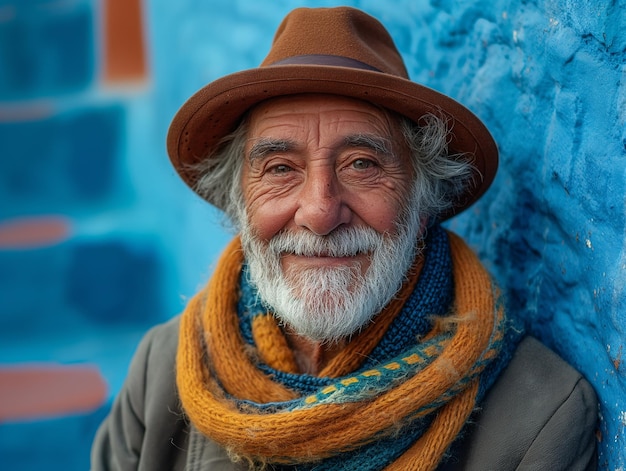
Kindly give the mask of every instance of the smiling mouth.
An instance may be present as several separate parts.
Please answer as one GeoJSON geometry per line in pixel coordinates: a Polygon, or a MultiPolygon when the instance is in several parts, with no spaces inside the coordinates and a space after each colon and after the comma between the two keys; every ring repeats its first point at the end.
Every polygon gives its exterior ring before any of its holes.
{"type": "Polygon", "coordinates": [[[308,253],[298,253],[292,252],[290,253],[284,253],[282,257],[285,262],[294,264],[294,266],[300,265],[305,268],[308,264],[312,267],[316,266],[329,268],[334,267],[343,267],[355,265],[360,265],[371,259],[371,254],[367,252],[358,252],[347,255],[341,254],[341,255],[325,252],[312,254],[308,253]]]}
{"type": "Polygon", "coordinates": [[[289,255],[297,257],[310,258],[318,258],[347,259],[354,258],[360,256],[366,255],[370,255],[372,253],[369,251],[357,251],[349,253],[338,253],[331,251],[307,252],[302,251],[302,252],[293,251],[291,252],[286,252],[282,255],[289,255]]]}

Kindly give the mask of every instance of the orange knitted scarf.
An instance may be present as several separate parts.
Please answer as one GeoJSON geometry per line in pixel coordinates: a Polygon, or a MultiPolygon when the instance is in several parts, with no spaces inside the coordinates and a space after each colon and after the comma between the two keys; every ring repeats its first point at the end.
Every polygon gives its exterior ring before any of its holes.
{"type": "Polygon", "coordinates": [[[380,321],[388,325],[401,308],[404,299],[413,288],[420,268],[394,301],[377,318],[376,328],[366,329],[321,373],[337,380],[332,384],[305,398],[276,381],[257,366],[259,359],[276,369],[289,372],[297,371],[288,345],[272,315],[260,316],[253,326],[257,351],[252,351],[241,337],[237,312],[238,284],[243,258],[239,240],[235,239],[224,252],[207,287],[192,299],[182,316],[177,361],[177,384],[183,407],[192,424],[203,434],[226,448],[233,456],[244,457],[255,463],[286,464],[309,464],[357,450],[384,439],[394,440],[415,423],[425,423],[425,429],[412,445],[384,469],[391,470],[431,470],[436,468],[443,455],[460,431],[476,404],[480,373],[499,353],[504,337],[504,314],[489,276],[476,257],[459,237],[449,234],[455,289],[454,314],[436,321],[433,330],[412,349],[374,369],[357,371],[358,361],[375,346],[382,332],[380,321]],[[257,408],[255,404],[277,404],[277,408],[257,408]]]}

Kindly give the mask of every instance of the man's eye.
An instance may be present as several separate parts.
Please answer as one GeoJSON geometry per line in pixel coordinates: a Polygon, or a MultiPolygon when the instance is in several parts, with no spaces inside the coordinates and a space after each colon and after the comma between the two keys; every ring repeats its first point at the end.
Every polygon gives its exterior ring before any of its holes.
{"type": "Polygon", "coordinates": [[[287,165],[281,164],[280,165],[276,165],[270,168],[269,172],[273,174],[282,174],[287,173],[292,170],[290,169],[292,168],[287,165]]]}
{"type": "Polygon", "coordinates": [[[358,170],[362,170],[370,168],[374,166],[376,164],[372,161],[367,159],[357,159],[352,162],[352,167],[358,170]]]}

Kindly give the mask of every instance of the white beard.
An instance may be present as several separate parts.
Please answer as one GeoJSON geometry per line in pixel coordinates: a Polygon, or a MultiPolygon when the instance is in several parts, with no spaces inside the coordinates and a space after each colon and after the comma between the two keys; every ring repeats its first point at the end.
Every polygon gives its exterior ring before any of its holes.
{"type": "Polygon", "coordinates": [[[394,296],[401,287],[417,253],[418,238],[421,234],[421,226],[415,207],[404,211],[396,235],[381,234],[368,227],[339,228],[326,236],[319,236],[306,230],[278,233],[268,243],[257,238],[247,222],[242,224],[242,243],[252,283],[256,286],[263,302],[281,322],[292,328],[294,332],[314,341],[329,343],[348,337],[357,332],[370,322],[394,296]],[[371,261],[367,270],[363,275],[361,265],[357,263],[343,267],[315,267],[282,270],[281,256],[287,253],[304,255],[349,256],[359,253],[368,253],[371,261]]]}

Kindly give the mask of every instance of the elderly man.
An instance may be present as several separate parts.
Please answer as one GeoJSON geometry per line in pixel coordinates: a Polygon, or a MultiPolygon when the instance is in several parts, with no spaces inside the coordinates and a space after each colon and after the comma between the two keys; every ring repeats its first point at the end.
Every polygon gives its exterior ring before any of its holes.
{"type": "Polygon", "coordinates": [[[353,8],[294,9],[279,27],[270,53],[259,68],[235,73],[207,85],[189,100],[174,118],[168,137],[168,151],[178,173],[201,197],[224,210],[241,233],[224,252],[207,287],[191,301],[181,316],[153,329],[139,346],[125,384],[98,433],[93,448],[93,469],[197,470],[291,469],[296,470],[514,470],[595,470],[595,395],[586,380],[533,338],[522,338],[521,329],[507,318],[499,292],[476,257],[458,237],[441,228],[440,222],[472,205],[490,185],[497,167],[497,149],[489,133],[475,116],[453,100],[409,80],[401,58],[385,28],[373,18],[353,8]]]}

